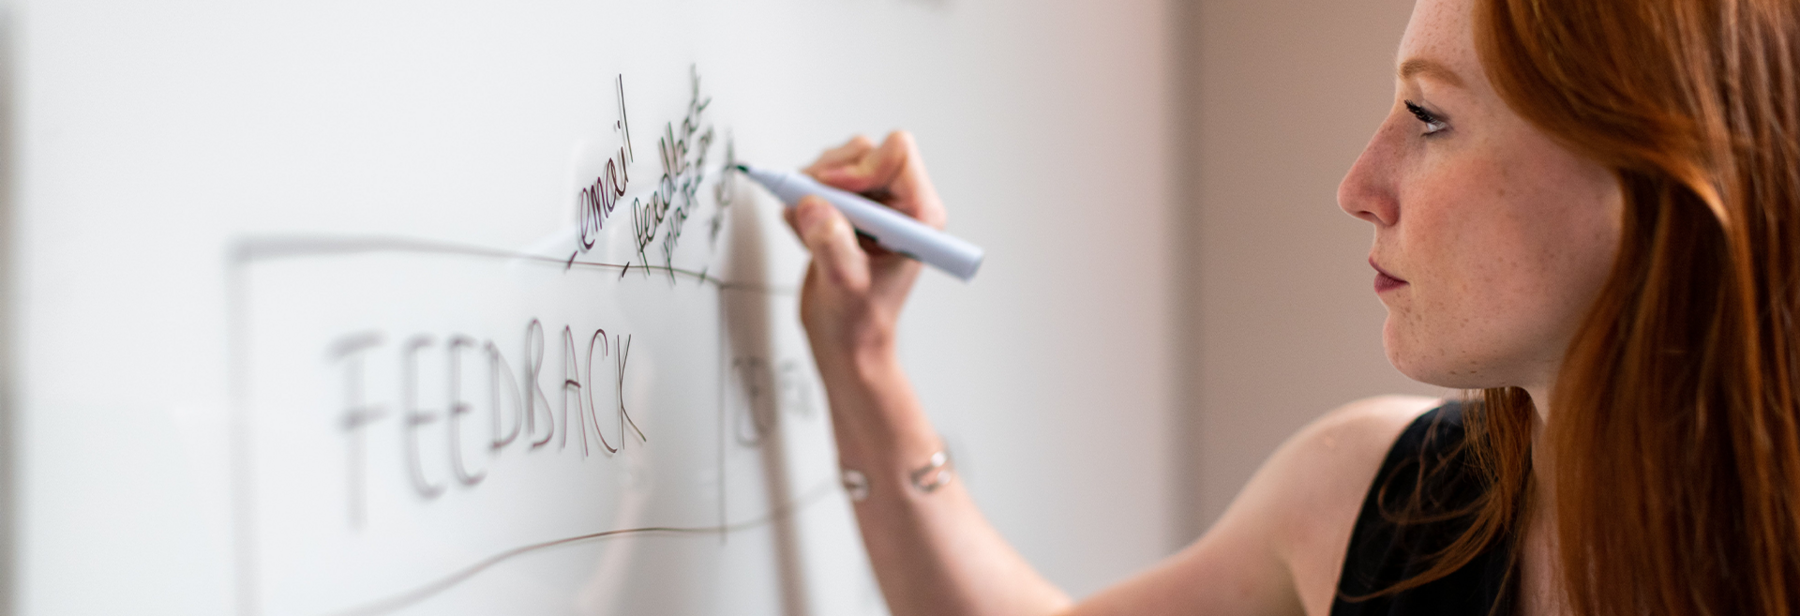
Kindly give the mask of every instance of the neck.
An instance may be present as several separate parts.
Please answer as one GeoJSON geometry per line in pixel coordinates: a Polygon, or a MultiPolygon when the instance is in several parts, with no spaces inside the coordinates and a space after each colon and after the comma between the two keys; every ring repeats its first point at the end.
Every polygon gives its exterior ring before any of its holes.
{"type": "Polygon", "coordinates": [[[1534,442],[1542,427],[1548,418],[1551,386],[1546,385],[1528,386],[1523,388],[1530,396],[1535,408],[1536,418],[1534,425],[1534,442]]]}
{"type": "Polygon", "coordinates": [[[1550,476],[1552,462],[1546,455],[1547,448],[1543,441],[1550,410],[1550,401],[1551,385],[1524,387],[1532,400],[1535,410],[1531,428],[1533,474],[1538,480],[1540,495],[1542,494],[1543,479],[1550,476]]]}
{"type": "Polygon", "coordinates": [[[1535,409],[1531,427],[1533,492],[1523,523],[1524,576],[1521,589],[1527,605],[1523,612],[1529,614],[1556,614],[1569,613],[1565,597],[1561,591],[1558,564],[1554,493],[1547,481],[1554,476],[1552,470],[1553,460],[1545,443],[1545,427],[1548,419],[1551,387],[1524,387],[1532,399],[1535,409]]]}

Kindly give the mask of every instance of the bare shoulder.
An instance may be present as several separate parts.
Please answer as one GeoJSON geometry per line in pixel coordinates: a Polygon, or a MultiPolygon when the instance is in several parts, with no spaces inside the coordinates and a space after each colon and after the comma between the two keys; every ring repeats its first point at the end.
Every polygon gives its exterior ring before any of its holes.
{"type": "Polygon", "coordinates": [[[1353,529],[1365,497],[1385,457],[1401,432],[1423,413],[1443,403],[1441,399],[1407,396],[1382,396],[1355,401],[1328,412],[1292,436],[1272,456],[1247,487],[1243,499],[1258,491],[1251,504],[1270,521],[1270,547],[1291,573],[1295,590],[1308,614],[1325,614],[1329,609],[1353,529]]]}
{"type": "Polygon", "coordinates": [[[1442,401],[1430,398],[1389,396],[1360,400],[1325,413],[1285,441],[1238,494],[1222,517],[1193,545],[1144,574],[1090,598],[1072,613],[1079,615],[1189,613],[1230,614],[1327,614],[1353,527],[1364,496],[1392,443],[1410,422],[1442,401]]]}
{"type": "Polygon", "coordinates": [[[1335,467],[1354,462],[1364,462],[1371,465],[1366,471],[1370,478],[1401,431],[1423,413],[1442,404],[1443,399],[1412,396],[1391,395],[1366,398],[1349,403],[1325,413],[1289,438],[1271,458],[1270,463],[1310,465],[1319,464],[1335,467]]]}

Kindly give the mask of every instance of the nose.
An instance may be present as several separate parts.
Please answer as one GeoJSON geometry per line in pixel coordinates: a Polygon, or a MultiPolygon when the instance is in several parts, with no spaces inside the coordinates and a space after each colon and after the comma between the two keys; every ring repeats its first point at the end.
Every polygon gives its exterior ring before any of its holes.
{"type": "Polygon", "coordinates": [[[1400,212],[1396,194],[1394,190],[1398,132],[1391,116],[1376,132],[1340,184],[1337,195],[1339,207],[1348,214],[1381,227],[1391,226],[1397,223],[1400,212]]]}

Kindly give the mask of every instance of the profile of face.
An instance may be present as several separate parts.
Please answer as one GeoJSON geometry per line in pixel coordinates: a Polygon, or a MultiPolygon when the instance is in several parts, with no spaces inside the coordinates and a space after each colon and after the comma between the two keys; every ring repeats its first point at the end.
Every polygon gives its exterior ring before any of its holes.
{"type": "Polygon", "coordinates": [[[1596,162],[1576,154],[1511,110],[1488,81],[1475,48],[1472,18],[1476,0],[1419,0],[1400,46],[1395,105],[1339,187],[1339,207],[1374,226],[1375,238],[1369,261],[1376,270],[1376,292],[1389,311],[1382,336],[1389,361],[1414,380],[1451,388],[1549,387],[1572,338],[1609,274],[1621,236],[1622,198],[1615,174],[1596,162]]]}

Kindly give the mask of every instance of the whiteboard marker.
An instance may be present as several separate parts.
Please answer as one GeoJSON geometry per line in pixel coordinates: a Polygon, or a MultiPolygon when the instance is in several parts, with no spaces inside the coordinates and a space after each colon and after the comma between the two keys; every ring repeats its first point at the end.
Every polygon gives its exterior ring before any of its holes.
{"type": "Polygon", "coordinates": [[[824,185],[801,173],[776,171],[739,165],[738,169],[766,188],[789,207],[793,207],[806,195],[817,195],[836,207],[860,233],[871,237],[882,247],[932,265],[965,281],[971,280],[981,265],[984,253],[981,248],[924,224],[914,219],[859,195],[824,185]]]}

